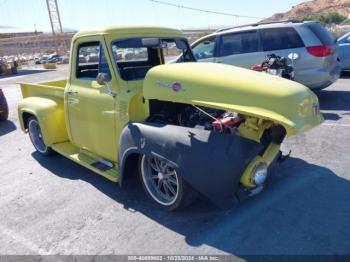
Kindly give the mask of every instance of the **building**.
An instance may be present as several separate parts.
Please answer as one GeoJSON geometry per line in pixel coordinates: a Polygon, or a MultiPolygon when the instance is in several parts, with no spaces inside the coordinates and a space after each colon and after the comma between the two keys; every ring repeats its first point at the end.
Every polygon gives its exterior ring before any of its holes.
{"type": "Polygon", "coordinates": [[[46,34],[40,32],[27,30],[18,28],[8,27],[0,27],[0,56],[14,56],[31,55],[37,53],[43,54],[48,53],[52,53],[57,51],[62,54],[65,54],[70,47],[70,43],[74,33],[66,33],[58,35],[46,34]]]}
{"type": "MultiPolygon", "coordinates": [[[[29,30],[25,30],[16,28],[8,28],[0,27],[0,57],[7,56],[17,56],[17,57],[25,55],[42,54],[46,54],[53,53],[57,50],[60,55],[65,55],[70,48],[71,42],[74,32],[66,33],[58,35],[46,34],[39,32],[34,32],[29,30]]],[[[200,29],[189,29],[183,31],[191,43],[200,37],[211,33],[216,30],[200,29]]]]}

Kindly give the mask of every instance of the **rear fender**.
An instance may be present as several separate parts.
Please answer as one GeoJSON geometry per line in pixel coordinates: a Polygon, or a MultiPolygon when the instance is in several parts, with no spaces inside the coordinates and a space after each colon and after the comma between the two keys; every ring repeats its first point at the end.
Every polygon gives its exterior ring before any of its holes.
{"type": "Polygon", "coordinates": [[[35,117],[38,121],[40,125],[43,136],[44,141],[47,146],[51,146],[53,144],[66,141],[68,140],[68,136],[65,122],[64,111],[64,107],[62,99],[60,99],[53,97],[29,97],[24,99],[19,103],[18,108],[18,112],[21,129],[25,132],[27,132],[27,126],[26,119],[25,115],[31,115],[35,117]]]}
{"type": "Polygon", "coordinates": [[[251,161],[263,150],[263,146],[258,143],[239,136],[224,134],[198,129],[182,127],[170,125],[160,125],[145,123],[130,123],[123,130],[120,138],[119,157],[119,165],[120,183],[122,184],[125,171],[125,163],[129,156],[135,154],[155,155],[168,161],[178,172],[181,177],[196,190],[204,195],[217,204],[223,207],[232,205],[235,201],[235,196],[242,174],[251,161]]]}

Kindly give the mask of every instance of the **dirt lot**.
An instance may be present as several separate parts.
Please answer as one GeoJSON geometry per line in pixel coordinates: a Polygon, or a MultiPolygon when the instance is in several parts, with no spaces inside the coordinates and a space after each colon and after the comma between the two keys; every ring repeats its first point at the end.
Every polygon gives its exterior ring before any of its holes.
{"type": "Polygon", "coordinates": [[[21,97],[17,81],[36,82],[63,78],[66,73],[66,66],[52,72],[38,72],[11,78],[0,78],[0,86],[4,91],[10,107],[9,121],[0,123],[0,254],[232,254],[241,258],[254,254],[349,254],[350,248],[350,77],[345,77],[318,94],[321,102],[321,108],[326,120],[322,125],[309,132],[287,140],[282,147],[285,152],[292,150],[291,157],[276,169],[264,192],[229,211],[222,211],[202,199],[185,211],[176,213],[167,213],[157,210],[144,194],[136,181],[125,190],[60,156],[45,158],[36,153],[27,136],[20,131],[16,109],[21,97]]]}

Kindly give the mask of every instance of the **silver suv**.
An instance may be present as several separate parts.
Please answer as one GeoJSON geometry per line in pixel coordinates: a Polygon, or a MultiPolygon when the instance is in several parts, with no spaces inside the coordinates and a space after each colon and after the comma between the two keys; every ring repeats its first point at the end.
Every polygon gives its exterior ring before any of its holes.
{"type": "Polygon", "coordinates": [[[340,74],[340,66],[336,48],[336,39],[322,26],[316,22],[306,22],[294,20],[275,22],[253,24],[220,30],[210,35],[203,37],[192,44],[193,52],[198,61],[222,63],[234,65],[249,68],[257,64],[261,64],[269,53],[287,57],[290,53],[297,53],[299,58],[294,61],[295,76],[295,80],[307,86],[312,89],[322,89],[327,87],[337,80],[340,74]]]}

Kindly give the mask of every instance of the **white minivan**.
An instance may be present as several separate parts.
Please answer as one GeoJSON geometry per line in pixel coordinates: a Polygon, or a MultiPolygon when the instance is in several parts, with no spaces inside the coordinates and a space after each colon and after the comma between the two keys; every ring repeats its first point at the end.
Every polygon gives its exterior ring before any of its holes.
{"type": "Polygon", "coordinates": [[[198,61],[203,62],[211,62],[228,64],[248,68],[263,62],[268,54],[273,54],[286,57],[292,53],[298,54],[298,58],[294,61],[295,81],[299,82],[314,90],[326,88],[338,79],[340,74],[340,65],[338,57],[335,38],[322,26],[319,23],[310,21],[289,20],[285,21],[253,24],[220,30],[210,35],[203,37],[192,44],[193,53],[198,61]]]}

